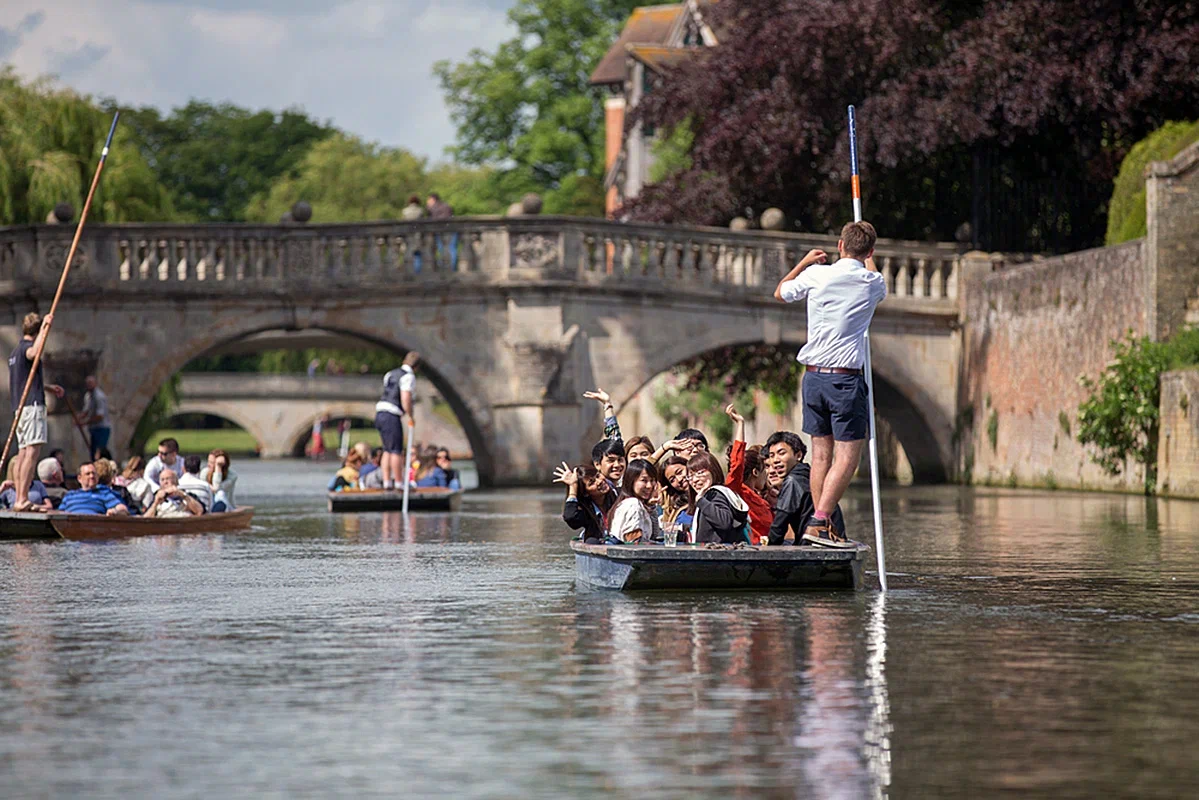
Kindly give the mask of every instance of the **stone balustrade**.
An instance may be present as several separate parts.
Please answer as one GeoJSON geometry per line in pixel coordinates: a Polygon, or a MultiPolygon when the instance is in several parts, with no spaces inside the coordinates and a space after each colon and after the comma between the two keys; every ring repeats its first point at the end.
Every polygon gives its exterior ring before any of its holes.
{"type": "MultiPolygon", "coordinates": [[[[770,292],[780,276],[812,247],[835,251],[836,239],[830,236],[623,223],[592,219],[548,216],[512,219],[482,217],[340,225],[170,224],[91,225],[85,230],[68,287],[70,293],[164,291],[174,294],[297,293],[401,284],[453,283],[573,282],[591,286],[677,293],[759,296],[770,292]]],[[[879,240],[875,257],[894,297],[928,300],[946,308],[957,300],[959,261],[955,245],[879,240]]],[[[54,291],[74,232],[68,226],[0,227],[0,294],[54,291]]]]}

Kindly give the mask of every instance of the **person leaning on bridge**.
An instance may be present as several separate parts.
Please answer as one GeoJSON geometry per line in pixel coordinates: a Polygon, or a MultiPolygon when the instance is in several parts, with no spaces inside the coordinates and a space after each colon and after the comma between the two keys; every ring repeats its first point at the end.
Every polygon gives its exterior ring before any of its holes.
{"type": "Polygon", "coordinates": [[[416,379],[415,368],[421,356],[415,352],[408,352],[401,367],[386,373],[383,380],[383,390],[381,398],[376,405],[375,425],[380,435],[384,452],[380,465],[384,489],[392,490],[403,486],[401,475],[404,469],[404,436],[402,418],[406,415],[409,428],[414,425],[414,408],[416,379]]]}
{"type": "Polygon", "coordinates": [[[40,449],[48,440],[45,392],[49,391],[61,398],[64,394],[62,387],[54,384],[44,385],[41,361],[33,375],[33,380],[23,409],[20,402],[30,377],[34,360],[42,353],[53,315],[48,313],[44,319],[34,311],[24,316],[22,323],[22,337],[8,359],[11,402],[14,417],[19,413],[16,429],[17,447],[13,470],[15,500],[12,510],[25,512],[33,507],[27,494],[32,483],[40,449]]]}
{"type": "Polygon", "coordinates": [[[876,307],[887,294],[884,278],[873,265],[872,257],[877,235],[872,225],[866,222],[850,222],[843,227],[838,245],[840,259],[830,265],[824,252],[814,248],[779,283],[773,296],[788,303],[807,299],[807,342],[796,357],[806,367],[802,385],[804,432],[812,436],[812,459],[810,485],[815,511],[801,538],[804,542],[826,546],[850,548],[858,546],[833,527],[830,520],[859,463],[863,444],[869,434],[869,395],[863,370],[866,356],[866,335],[876,307]]]}

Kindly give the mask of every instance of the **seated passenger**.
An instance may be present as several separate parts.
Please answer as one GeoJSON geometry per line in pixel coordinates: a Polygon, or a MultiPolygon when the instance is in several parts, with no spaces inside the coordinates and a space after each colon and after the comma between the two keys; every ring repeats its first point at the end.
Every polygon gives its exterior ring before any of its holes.
{"type": "Polygon", "coordinates": [[[203,515],[204,511],[200,501],[180,488],[178,478],[173,470],[168,468],[161,471],[159,475],[160,488],[155,494],[153,502],[145,514],[149,517],[166,518],[177,518],[203,515]]]}
{"type": "MultiPolygon", "coordinates": [[[[35,513],[48,511],[53,509],[53,504],[48,497],[47,488],[41,480],[35,479],[31,483],[27,493],[30,504],[26,511],[35,513]]],[[[12,479],[0,483],[0,510],[12,510],[16,501],[16,488],[12,479]]],[[[10,464],[16,463],[14,459],[10,464]]]]}
{"type": "Polygon", "coordinates": [[[725,477],[717,459],[706,451],[699,451],[688,460],[688,471],[690,483],[697,497],[695,520],[695,541],[701,544],[718,542],[728,544],[746,543],[750,542],[749,509],[744,500],[731,489],[724,485],[725,477]]]}
{"type": "Polygon", "coordinates": [[[751,530],[751,545],[763,544],[767,540],[774,515],[771,505],[763,495],[767,487],[767,473],[765,464],[759,448],[746,449],[744,419],[736,410],[734,404],[729,404],[725,411],[734,423],[734,440],[730,446],[729,459],[729,472],[724,484],[738,494],[748,507],[751,530]]]}
{"type": "Polygon", "coordinates": [[[606,537],[606,517],[616,498],[616,493],[612,491],[607,482],[593,466],[570,467],[564,462],[555,472],[555,482],[562,483],[568,488],[564,506],[563,519],[572,530],[582,531],[581,537],[586,544],[602,544],[606,537]]]}
{"type": "Polygon", "coordinates": [[[693,524],[695,509],[695,494],[692,490],[688,479],[687,460],[678,455],[670,455],[658,465],[660,488],[659,500],[662,511],[660,522],[662,527],[673,525],[679,528],[679,542],[689,542],[693,524]]]}
{"type": "Polygon", "coordinates": [[[438,448],[436,452],[431,470],[415,484],[420,488],[431,488],[435,487],[456,490],[461,489],[460,481],[456,472],[452,467],[452,461],[449,451],[445,448],[438,448]]]}
{"type": "Polygon", "coordinates": [[[676,449],[679,455],[688,458],[698,452],[710,452],[708,441],[703,433],[697,429],[689,428],[683,430],[675,437],[674,441],[677,445],[676,449]]]}
{"type": "Polygon", "coordinates": [[[66,484],[66,478],[60,461],[52,456],[41,460],[37,467],[37,476],[45,488],[47,498],[54,508],[58,508],[67,491],[66,484]]]}
{"type": "Polygon", "coordinates": [[[658,519],[652,504],[658,490],[657,472],[654,466],[645,460],[635,460],[622,471],[621,491],[609,513],[607,521],[608,535],[606,541],[621,544],[649,543],[663,539],[658,519]]]}
{"type": "Polygon", "coordinates": [[[106,458],[100,458],[93,462],[96,473],[97,482],[102,487],[108,488],[121,502],[129,511],[132,516],[140,513],[141,509],[139,505],[124,486],[114,484],[114,480],[117,476],[118,469],[116,463],[106,458]]]}
{"type": "MultiPolygon", "coordinates": [[[[370,451],[370,458],[362,467],[359,471],[359,484],[360,488],[367,488],[367,481],[368,477],[380,469],[384,451],[382,447],[377,447],[370,451]]],[[[377,488],[382,488],[382,478],[380,474],[378,479],[379,487],[377,488]]]]}
{"type": "MultiPolygon", "coordinates": [[[[792,533],[796,545],[800,545],[802,535],[815,511],[809,483],[810,467],[802,461],[806,454],[806,448],[798,435],[789,431],[780,431],[772,434],[766,441],[767,455],[773,463],[775,472],[785,472],[774,507],[774,517],[769,534],[769,545],[782,545],[788,533],[792,533]]],[[[841,508],[837,506],[830,520],[833,527],[843,535],[845,529],[841,508]]]]}
{"type": "Polygon", "coordinates": [[[198,455],[187,456],[183,461],[185,473],[177,477],[177,483],[178,487],[195,498],[201,505],[204,513],[210,513],[212,509],[214,498],[212,487],[200,477],[201,459],[198,455]]]}
{"type": "Polygon", "coordinates": [[[210,452],[208,456],[207,464],[201,472],[199,477],[208,485],[212,492],[212,513],[219,513],[235,509],[234,499],[234,492],[238,476],[231,468],[231,460],[227,452],[222,449],[217,449],[210,452]]]}
{"type": "Polygon", "coordinates": [[[636,459],[646,460],[654,463],[653,455],[654,457],[655,449],[651,440],[646,436],[636,436],[625,442],[624,450],[625,450],[626,463],[636,459]]]}
{"type": "Polygon", "coordinates": [[[113,481],[114,486],[123,486],[137,505],[137,513],[143,513],[153,501],[154,490],[150,483],[144,476],[146,461],[142,456],[136,455],[129,458],[123,470],[113,481]]]}
{"type": "Polygon", "coordinates": [[[357,486],[359,478],[359,469],[362,464],[361,453],[352,449],[329,485],[329,491],[340,491],[345,488],[352,488],[357,486]]]}
{"type": "Polygon", "coordinates": [[[99,485],[95,466],[89,463],[79,466],[78,477],[80,488],[66,493],[58,509],[62,513],[103,515],[112,516],[128,515],[129,510],[108,487],[99,485]]]}
{"type": "Polygon", "coordinates": [[[623,443],[618,439],[603,439],[592,448],[592,462],[597,471],[607,480],[611,488],[615,491],[620,490],[627,463],[625,457],[623,443]]]}

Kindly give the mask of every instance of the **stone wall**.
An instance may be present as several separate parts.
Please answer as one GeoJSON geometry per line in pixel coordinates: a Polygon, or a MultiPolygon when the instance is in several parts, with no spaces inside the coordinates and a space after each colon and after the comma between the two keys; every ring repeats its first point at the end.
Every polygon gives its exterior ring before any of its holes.
{"type": "Polygon", "coordinates": [[[962,376],[956,429],[961,471],[974,482],[1126,490],[1140,490],[1144,476],[1135,467],[1118,479],[1106,475],[1077,441],[1077,407],[1086,395],[1077,379],[1082,375],[1096,377],[1111,359],[1111,341],[1131,330],[1139,336],[1149,333],[1149,300],[1144,239],[1118,246],[1085,251],[1008,268],[982,254],[969,254],[964,263],[962,376]]]}
{"type": "Polygon", "coordinates": [[[1150,323],[1154,338],[1165,339],[1188,322],[1199,321],[1199,299],[1195,291],[1196,277],[1199,273],[1199,180],[1199,141],[1185,149],[1169,162],[1151,162],[1146,172],[1148,232],[1147,242],[1148,276],[1154,301],[1150,323]]]}
{"type": "Polygon", "coordinates": [[[1161,380],[1161,411],[1158,459],[1158,494],[1188,497],[1199,497],[1199,370],[1182,370],[1163,374],[1161,380]],[[1192,407],[1196,415],[1191,416],[1192,407]]]}

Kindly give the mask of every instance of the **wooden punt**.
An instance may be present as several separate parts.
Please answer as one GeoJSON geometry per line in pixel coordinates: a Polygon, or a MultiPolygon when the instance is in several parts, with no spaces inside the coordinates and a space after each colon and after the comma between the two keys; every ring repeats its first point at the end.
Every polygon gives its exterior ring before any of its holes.
{"type": "MultiPolygon", "coordinates": [[[[328,493],[328,511],[333,512],[363,512],[403,510],[403,492],[387,490],[366,490],[348,489],[340,491],[328,493]]],[[[445,511],[457,511],[460,505],[463,491],[440,488],[410,489],[409,502],[409,510],[423,512],[445,511]]]]}
{"type": "Polygon", "coordinates": [[[577,540],[570,543],[576,559],[576,577],[578,582],[594,588],[625,590],[764,590],[860,589],[863,581],[863,555],[871,549],[863,544],[853,550],[806,546],[784,546],[731,550],[709,549],[686,545],[667,547],[659,545],[589,545],[577,540]]]}
{"type": "Polygon", "coordinates": [[[248,529],[254,513],[253,506],[243,506],[233,511],[182,518],[160,518],[74,514],[16,514],[8,512],[0,512],[0,539],[64,539],[78,541],[107,540],[134,536],[227,533],[248,529]]]}

